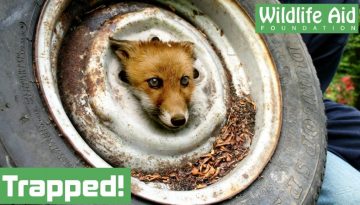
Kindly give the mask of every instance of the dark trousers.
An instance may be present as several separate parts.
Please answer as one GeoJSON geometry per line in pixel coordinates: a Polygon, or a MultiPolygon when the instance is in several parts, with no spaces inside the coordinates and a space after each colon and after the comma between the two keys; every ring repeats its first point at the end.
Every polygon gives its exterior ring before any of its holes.
{"type": "Polygon", "coordinates": [[[336,103],[329,100],[324,100],[327,118],[328,142],[328,150],[342,158],[349,163],[358,170],[360,171],[360,111],[354,108],[336,103]]]}

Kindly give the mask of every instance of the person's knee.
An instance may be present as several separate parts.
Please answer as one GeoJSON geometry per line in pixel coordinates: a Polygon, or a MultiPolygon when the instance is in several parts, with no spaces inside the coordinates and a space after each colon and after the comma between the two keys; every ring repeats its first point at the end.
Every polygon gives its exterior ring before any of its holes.
{"type": "Polygon", "coordinates": [[[360,204],[360,193],[359,195],[360,187],[360,172],[355,169],[350,165],[340,158],[330,152],[328,152],[325,174],[321,192],[319,197],[318,204],[360,204]]]}

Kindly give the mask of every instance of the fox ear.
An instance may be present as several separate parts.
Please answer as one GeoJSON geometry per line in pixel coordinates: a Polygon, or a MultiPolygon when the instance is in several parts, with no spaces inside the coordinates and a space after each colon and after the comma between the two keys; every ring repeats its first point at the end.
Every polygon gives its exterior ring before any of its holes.
{"type": "Polygon", "coordinates": [[[112,49],[119,58],[123,62],[129,59],[131,55],[131,51],[133,50],[133,45],[134,47],[135,42],[126,40],[118,40],[110,37],[109,40],[110,40],[110,44],[112,49]]]}
{"type": "Polygon", "coordinates": [[[180,46],[185,49],[187,53],[189,53],[192,57],[194,54],[194,43],[193,43],[189,41],[183,41],[185,42],[180,42],[180,46]]]}

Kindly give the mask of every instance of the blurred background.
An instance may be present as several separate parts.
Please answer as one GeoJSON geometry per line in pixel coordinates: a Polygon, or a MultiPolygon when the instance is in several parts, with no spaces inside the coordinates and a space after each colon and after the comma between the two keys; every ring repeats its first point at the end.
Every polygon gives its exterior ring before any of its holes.
{"type": "Polygon", "coordinates": [[[348,43],[346,47],[342,58],[337,72],[332,82],[327,90],[324,97],[343,104],[353,106],[360,110],[360,34],[351,34],[348,43]]]}

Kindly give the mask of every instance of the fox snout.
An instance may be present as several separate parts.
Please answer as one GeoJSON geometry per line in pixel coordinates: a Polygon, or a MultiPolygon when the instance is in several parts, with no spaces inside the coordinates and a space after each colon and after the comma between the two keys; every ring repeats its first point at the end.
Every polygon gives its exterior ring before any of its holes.
{"type": "Polygon", "coordinates": [[[159,119],[166,127],[173,128],[178,128],[183,126],[187,123],[189,116],[188,107],[188,103],[186,103],[184,99],[180,96],[173,96],[166,99],[160,106],[159,119]]]}
{"type": "Polygon", "coordinates": [[[165,127],[169,129],[176,129],[185,126],[188,121],[189,117],[189,104],[193,88],[187,89],[188,93],[178,92],[180,91],[169,86],[156,90],[150,89],[140,89],[132,86],[133,94],[139,99],[143,109],[148,113],[151,118],[158,122],[165,127]]]}
{"type": "Polygon", "coordinates": [[[176,129],[185,126],[189,118],[189,106],[193,92],[195,88],[195,84],[194,79],[199,76],[198,71],[193,67],[194,61],[194,55],[193,50],[194,44],[190,42],[162,42],[159,40],[145,42],[141,41],[127,41],[110,39],[111,46],[117,56],[120,60],[123,68],[119,74],[119,79],[129,85],[134,94],[139,100],[142,107],[150,117],[165,127],[171,129],[176,129]]]}

